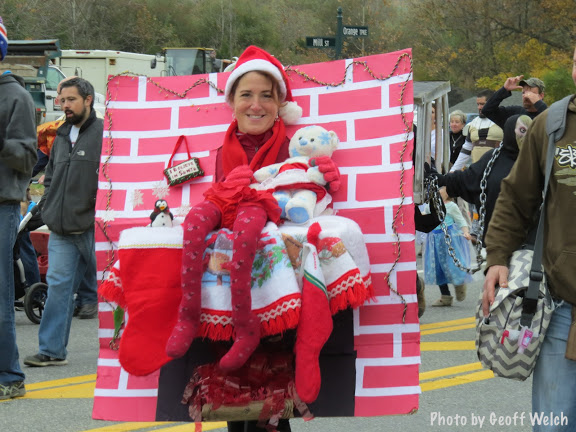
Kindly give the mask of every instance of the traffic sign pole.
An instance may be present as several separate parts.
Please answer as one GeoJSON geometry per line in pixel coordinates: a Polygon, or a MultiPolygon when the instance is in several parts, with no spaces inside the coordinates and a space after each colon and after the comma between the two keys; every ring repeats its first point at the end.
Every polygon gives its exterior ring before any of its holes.
{"type": "Polygon", "coordinates": [[[336,44],[335,57],[336,59],[340,59],[341,57],[343,41],[343,35],[342,12],[342,7],[338,7],[337,12],[337,25],[336,44]]]}
{"type": "Polygon", "coordinates": [[[306,37],[306,46],[312,48],[335,48],[335,59],[341,59],[342,55],[343,41],[343,37],[368,37],[368,26],[343,26],[343,11],[342,7],[338,7],[337,12],[337,29],[335,38],[318,36],[312,37],[306,37]]]}

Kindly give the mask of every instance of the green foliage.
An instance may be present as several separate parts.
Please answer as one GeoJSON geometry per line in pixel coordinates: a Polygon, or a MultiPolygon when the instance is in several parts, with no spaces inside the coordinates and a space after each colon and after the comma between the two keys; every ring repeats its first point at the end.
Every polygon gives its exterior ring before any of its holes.
{"type": "Polygon", "coordinates": [[[483,88],[498,89],[503,85],[507,78],[511,76],[522,75],[526,77],[538,77],[546,83],[545,102],[549,104],[560,99],[566,95],[574,92],[574,83],[571,76],[571,62],[569,56],[557,49],[547,47],[536,40],[532,38],[523,43],[516,43],[510,46],[500,42],[496,47],[496,57],[507,67],[499,73],[492,76],[485,76],[478,79],[475,86],[479,89],[483,88]]]}
{"type": "Polygon", "coordinates": [[[571,70],[563,68],[554,70],[542,75],[542,79],[546,84],[545,97],[545,101],[549,104],[561,99],[568,94],[575,93],[574,82],[571,74],[571,70]]]}
{"type": "Polygon", "coordinates": [[[257,276],[256,277],[257,286],[261,288],[266,281],[271,277],[275,267],[280,264],[286,267],[291,267],[290,261],[285,259],[286,255],[283,246],[276,244],[276,245],[260,250],[255,257],[252,270],[252,274],[257,276]]]}

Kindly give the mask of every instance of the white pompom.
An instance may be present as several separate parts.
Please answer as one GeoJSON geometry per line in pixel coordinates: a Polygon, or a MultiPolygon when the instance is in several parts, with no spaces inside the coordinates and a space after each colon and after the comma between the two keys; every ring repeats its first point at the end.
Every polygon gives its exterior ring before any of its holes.
{"type": "Polygon", "coordinates": [[[281,106],[279,110],[279,115],[283,120],[286,125],[295,125],[302,116],[302,108],[295,102],[286,102],[285,105],[281,106]]]}

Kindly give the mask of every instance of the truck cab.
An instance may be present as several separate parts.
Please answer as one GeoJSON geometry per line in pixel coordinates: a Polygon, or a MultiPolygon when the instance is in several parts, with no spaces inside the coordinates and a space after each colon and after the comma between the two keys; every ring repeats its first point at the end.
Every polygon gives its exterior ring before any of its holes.
{"type": "MultiPolygon", "coordinates": [[[[62,116],[62,110],[57,95],[57,86],[66,76],[58,67],[53,64],[54,60],[60,56],[61,52],[58,40],[11,40],[8,46],[7,56],[1,64],[2,68],[11,70],[15,74],[24,77],[26,88],[31,94],[35,104],[37,125],[56,120],[62,116]]],[[[105,99],[102,94],[96,93],[94,108],[103,115],[105,110],[105,99]]]]}
{"type": "Polygon", "coordinates": [[[45,121],[46,113],[46,91],[45,80],[42,78],[24,76],[26,77],[21,77],[24,79],[25,85],[26,90],[31,94],[34,104],[35,110],[35,122],[37,126],[45,121]]]}
{"type": "Polygon", "coordinates": [[[222,72],[230,62],[229,60],[216,58],[216,51],[212,48],[163,48],[163,56],[165,60],[165,74],[168,76],[176,76],[202,74],[217,72],[222,72]]]}

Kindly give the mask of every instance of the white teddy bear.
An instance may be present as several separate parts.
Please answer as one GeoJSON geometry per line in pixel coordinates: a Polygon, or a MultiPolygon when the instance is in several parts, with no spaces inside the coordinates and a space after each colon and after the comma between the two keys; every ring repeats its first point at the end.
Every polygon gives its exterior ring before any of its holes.
{"type": "Polygon", "coordinates": [[[260,184],[257,189],[274,190],[273,194],[282,209],[282,217],[295,223],[302,224],[325,210],[331,199],[325,188],[326,182],[318,167],[310,166],[309,160],[315,157],[324,156],[331,156],[338,146],[339,139],[335,132],[327,130],[320,126],[313,125],[299,129],[293,136],[289,145],[289,153],[291,157],[282,163],[273,164],[260,169],[253,174],[255,178],[260,184]]]}

